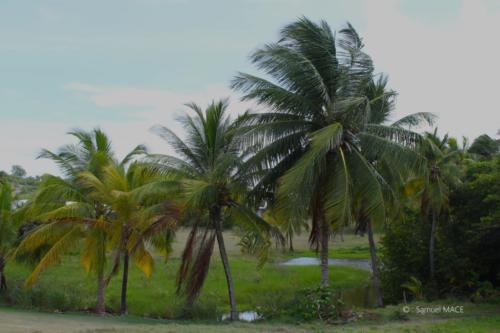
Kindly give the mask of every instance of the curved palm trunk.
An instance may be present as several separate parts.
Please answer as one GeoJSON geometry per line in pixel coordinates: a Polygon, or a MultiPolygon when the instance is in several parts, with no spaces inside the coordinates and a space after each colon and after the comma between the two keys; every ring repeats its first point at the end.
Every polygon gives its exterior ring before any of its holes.
{"type": "Polygon", "coordinates": [[[291,231],[289,234],[289,252],[294,252],[293,241],[293,234],[291,231]]]}
{"type": "Polygon", "coordinates": [[[432,283],[434,281],[435,273],[434,250],[435,246],[435,236],[437,220],[437,215],[433,210],[432,216],[432,220],[430,237],[429,250],[429,258],[430,278],[430,279],[432,283]]]}
{"type": "Polygon", "coordinates": [[[129,262],[129,254],[128,250],[125,250],[123,256],[124,261],[122,277],[121,296],[121,301],[120,314],[123,315],[127,314],[127,292],[128,284],[129,262]]]}
{"type": "Polygon", "coordinates": [[[378,307],[384,307],[381,286],[380,274],[377,263],[378,263],[376,252],[376,245],[374,239],[372,226],[372,222],[368,220],[367,225],[367,230],[369,243],[371,260],[372,272],[373,286],[375,294],[376,299],[376,303],[378,307]]]}
{"type": "Polygon", "coordinates": [[[236,301],[235,297],[234,286],[229,264],[227,253],[225,247],[222,231],[222,228],[220,218],[220,207],[214,213],[212,217],[214,220],[216,235],[217,240],[222,263],[223,265],[227,283],[229,300],[231,310],[230,311],[230,320],[238,320],[238,315],[236,305],[236,301]]]}
{"type": "Polygon", "coordinates": [[[97,296],[96,313],[100,315],[104,315],[105,313],[105,290],[106,282],[104,276],[104,270],[100,270],[98,273],[97,278],[97,296]]]}
{"type": "Polygon", "coordinates": [[[100,315],[105,315],[105,289],[107,284],[105,277],[105,263],[106,249],[104,245],[105,241],[105,235],[101,234],[102,238],[100,240],[97,244],[98,250],[97,248],[98,261],[97,259],[98,264],[97,271],[97,290],[96,313],[100,315]]]}

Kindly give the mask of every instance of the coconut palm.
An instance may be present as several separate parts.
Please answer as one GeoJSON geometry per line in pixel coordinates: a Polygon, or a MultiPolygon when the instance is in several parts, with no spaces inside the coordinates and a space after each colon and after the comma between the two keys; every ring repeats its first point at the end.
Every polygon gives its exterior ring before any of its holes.
{"type": "Polygon", "coordinates": [[[16,238],[16,226],[14,222],[13,211],[13,201],[12,188],[7,182],[0,179],[0,291],[3,291],[7,289],[7,282],[4,271],[7,261],[7,257],[13,245],[16,238]]]}
{"type": "Polygon", "coordinates": [[[434,282],[435,270],[434,252],[435,244],[436,228],[440,217],[448,208],[448,201],[450,186],[454,186],[460,182],[460,171],[455,161],[458,156],[459,150],[449,149],[447,134],[441,139],[437,134],[437,129],[432,133],[425,133],[425,139],[419,144],[418,148],[420,155],[425,158],[425,166],[422,172],[418,173],[407,182],[406,187],[407,194],[416,195],[420,202],[420,210],[422,219],[427,221],[430,215],[431,229],[429,239],[429,273],[431,282],[434,282]]]}
{"type": "Polygon", "coordinates": [[[270,244],[268,238],[271,228],[261,218],[245,205],[244,200],[251,183],[252,177],[244,173],[242,167],[244,155],[240,149],[236,134],[239,124],[239,120],[233,121],[226,115],[228,105],[227,101],[212,102],[205,110],[192,103],[187,105],[195,115],[186,115],[181,119],[187,138],[183,140],[167,127],[158,126],[153,129],[172,146],[179,157],[167,155],[152,155],[151,160],[155,169],[176,178],[180,187],[180,196],[185,211],[184,218],[189,219],[191,228],[182,256],[182,261],[177,280],[178,292],[184,293],[187,297],[188,305],[192,303],[201,290],[208,271],[216,240],[226,278],[230,308],[230,320],[237,319],[237,312],[234,285],[223,235],[223,224],[231,221],[238,224],[251,234],[246,240],[251,239],[249,247],[264,255],[270,244]]]}
{"type": "MultiPolygon", "coordinates": [[[[83,245],[82,263],[86,271],[95,273],[97,280],[97,298],[95,311],[99,314],[105,313],[105,305],[104,296],[106,284],[105,276],[106,258],[106,249],[113,211],[103,203],[95,200],[83,186],[79,180],[80,174],[84,172],[92,173],[96,178],[101,178],[105,167],[114,161],[114,156],[109,138],[100,129],[96,129],[91,132],[76,130],[69,133],[78,140],[77,144],[64,146],[56,153],[46,150],[41,151],[40,158],[48,158],[56,163],[64,177],[45,175],[27,208],[27,215],[42,223],[23,238],[16,250],[15,256],[26,254],[35,253],[43,247],[47,247],[34,269],[26,281],[27,286],[33,285],[41,273],[48,267],[58,262],[62,254],[74,247],[83,245]]],[[[144,146],[138,146],[120,162],[125,164],[135,156],[144,152],[144,146]]]]}
{"type": "MultiPolygon", "coordinates": [[[[377,79],[373,78],[365,88],[365,93],[370,102],[370,111],[368,123],[376,125],[384,125],[396,128],[406,128],[409,130],[413,127],[420,127],[424,125],[432,126],[436,118],[434,114],[427,112],[421,112],[407,115],[395,121],[393,119],[393,112],[395,108],[395,101],[396,93],[388,88],[388,76],[380,74],[377,79]]],[[[399,201],[400,197],[399,192],[408,176],[411,169],[406,166],[403,168],[399,168],[389,160],[376,156],[371,156],[369,159],[370,163],[375,167],[389,186],[391,190],[385,192],[386,213],[393,216],[397,216],[400,205],[399,201]]],[[[374,238],[372,221],[364,216],[362,212],[356,213],[356,232],[363,234],[367,232],[370,252],[372,271],[373,284],[376,296],[377,306],[383,306],[383,300],[375,239],[374,238]]],[[[415,148],[414,142],[410,142],[409,149],[415,148]]],[[[417,138],[421,141],[418,134],[412,134],[417,138]]],[[[417,159],[419,156],[415,151],[417,159]]]]}
{"type": "Polygon", "coordinates": [[[110,241],[115,250],[112,273],[116,273],[123,258],[121,298],[120,314],[127,314],[127,295],[129,264],[129,258],[133,258],[138,267],[142,270],[147,277],[151,276],[154,266],[154,259],[149,249],[153,248],[168,254],[173,239],[169,236],[176,225],[177,207],[164,199],[169,195],[167,186],[166,191],[162,192],[151,186],[156,181],[160,180],[157,174],[153,173],[147,165],[137,162],[128,165],[111,163],[103,169],[102,177],[98,178],[93,172],[84,171],[79,176],[79,181],[88,193],[88,197],[97,202],[102,203],[111,208],[113,212],[110,229],[110,241]]]}
{"type": "Polygon", "coordinates": [[[270,80],[247,74],[239,73],[232,83],[233,88],[243,92],[245,100],[252,100],[267,108],[268,112],[251,114],[246,117],[245,145],[254,146],[257,151],[249,161],[257,172],[268,171],[259,181],[256,192],[267,192],[278,184],[277,199],[282,211],[296,217],[310,217],[312,224],[310,242],[320,251],[321,271],[321,285],[328,285],[328,241],[332,224],[341,226],[352,220],[354,197],[358,203],[357,208],[369,219],[375,222],[383,222],[385,214],[383,190],[386,185],[380,174],[369,161],[374,158],[391,158],[395,164],[409,160],[402,143],[417,141],[417,135],[405,129],[370,123],[370,100],[366,92],[366,86],[372,79],[373,66],[370,57],[364,53],[362,40],[350,23],[335,36],[326,22],[316,24],[305,17],[282,28],[279,42],[268,44],[251,55],[252,62],[270,76],[270,80]]]}

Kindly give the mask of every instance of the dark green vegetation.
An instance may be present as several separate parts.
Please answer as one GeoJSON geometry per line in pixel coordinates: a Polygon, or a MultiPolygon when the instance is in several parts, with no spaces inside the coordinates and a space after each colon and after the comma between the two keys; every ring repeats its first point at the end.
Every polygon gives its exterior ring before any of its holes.
{"type": "MultiPolygon", "coordinates": [[[[397,223],[392,223],[387,226],[381,243],[384,266],[383,275],[385,297],[392,302],[401,300],[403,296],[403,284],[413,281],[410,285],[419,284],[420,295],[433,299],[452,294],[471,297],[473,299],[482,299],[499,296],[498,287],[500,283],[500,158],[498,154],[488,158],[472,159],[470,154],[459,164],[461,180],[449,189],[445,208],[439,215],[439,222],[434,232],[436,236],[435,261],[436,269],[435,276],[431,280],[429,262],[426,258],[429,250],[428,241],[432,228],[432,223],[425,223],[418,211],[407,208],[404,219],[397,223]]],[[[408,297],[413,297],[411,290],[406,290],[408,297]]],[[[451,153],[457,152],[448,147],[451,153]]]]}
{"type": "MultiPolygon", "coordinates": [[[[412,323],[389,323],[386,330],[461,330],[468,325],[487,330],[499,321],[488,310],[498,309],[500,278],[500,161],[498,141],[483,134],[469,146],[435,130],[431,132],[415,131],[421,126],[433,126],[437,117],[425,111],[392,121],[396,93],[388,87],[388,76],[374,73],[374,65],[355,29],[349,23],[335,34],[325,22],[315,23],[303,17],[281,29],[278,41],[259,48],[250,57],[264,77],[238,73],[231,86],[265,111],[231,116],[227,101],[214,101],[204,109],[191,102],[185,116],[179,119],[183,134],[156,125],[153,130],[166,141],[176,155],[152,153],[140,144],[123,157],[115,155],[110,138],[100,130],[70,132],[75,143],[61,146],[56,152],[43,150],[39,156],[57,164],[61,176],[45,175],[39,179],[29,178],[21,167],[15,166],[10,174],[0,174],[0,264],[2,300],[3,304],[62,311],[92,311],[103,316],[107,312],[165,318],[201,318],[213,320],[227,313],[230,320],[237,320],[241,310],[255,310],[269,320],[310,323],[297,331],[330,330],[332,324],[358,322],[346,330],[363,329],[367,325],[412,319],[412,323]],[[451,297],[459,297],[450,305],[468,305],[473,316],[490,316],[480,323],[464,316],[450,321],[447,315],[427,315],[424,320],[396,305],[371,311],[359,309],[359,304],[370,304],[380,308],[403,301],[435,302],[408,305],[435,306],[451,297]],[[369,259],[371,272],[328,265],[328,257],[369,259]],[[278,261],[301,256],[319,256],[321,266],[284,266],[278,261]],[[353,300],[366,290],[361,303],[353,300]],[[482,303],[473,306],[465,300],[482,303]]],[[[228,327],[247,331],[247,325],[228,327]]],[[[179,326],[180,332],[192,329],[179,326]]]]}

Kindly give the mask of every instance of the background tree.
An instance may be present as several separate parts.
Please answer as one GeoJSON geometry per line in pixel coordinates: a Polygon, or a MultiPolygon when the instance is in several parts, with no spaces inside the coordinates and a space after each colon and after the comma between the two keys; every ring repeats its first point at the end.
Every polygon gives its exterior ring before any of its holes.
{"type": "Polygon", "coordinates": [[[499,140],[496,140],[485,134],[484,134],[477,137],[472,143],[468,151],[470,153],[478,155],[485,158],[490,158],[500,152],[500,144],[499,140]]]}
{"type": "Polygon", "coordinates": [[[12,189],[8,183],[0,180],[0,291],[3,291],[7,289],[7,280],[5,276],[5,269],[7,262],[7,257],[13,246],[16,239],[16,232],[17,226],[14,222],[13,211],[13,200],[12,189]]]}
{"type": "Polygon", "coordinates": [[[446,135],[442,138],[437,137],[437,129],[432,133],[426,133],[425,138],[418,146],[419,153],[425,160],[425,166],[422,171],[410,179],[406,185],[407,190],[406,195],[415,195],[419,198],[420,204],[420,214],[423,221],[428,221],[429,217],[431,226],[429,240],[429,271],[431,283],[434,279],[435,275],[435,263],[434,256],[436,229],[440,215],[448,209],[448,200],[450,187],[458,183],[460,175],[460,171],[454,159],[457,157],[457,150],[448,150],[448,136],[446,135]]]}
{"type": "Polygon", "coordinates": [[[19,165],[13,165],[11,169],[11,175],[17,177],[21,178],[25,177],[27,173],[23,167],[19,165]]]}
{"type": "Polygon", "coordinates": [[[299,217],[295,218],[288,216],[282,216],[272,207],[268,207],[263,214],[264,219],[269,223],[276,227],[280,230],[284,237],[286,244],[288,247],[289,252],[294,252],[293,240],[294,236],[300,235],[303,231],[307,231],[309,227],[307,221],[299,217]]]}

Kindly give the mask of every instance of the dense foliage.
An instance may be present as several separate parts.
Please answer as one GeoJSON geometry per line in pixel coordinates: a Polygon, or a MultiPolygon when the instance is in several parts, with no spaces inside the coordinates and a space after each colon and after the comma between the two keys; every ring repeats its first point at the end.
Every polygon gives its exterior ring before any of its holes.
{"type": "Polygon", "coordinates": [[[443,215],[436,231],[436,268],[435,281],[431,281],[428,274],[430,267],[427,259],[430,224],[423,220],[416,210],[407,210],[403,220],[390,223],[387,227],[382,241],[384,265],[382,275],[385,297],[392,302],[402,299],[404,289],[409,297],[414,297],[413,292],[403,286],[415,278],[422,283],[423,294],[429,298],[442,297],[450,294],[466,296],[472,295],[485,296],[500,285],[500,160],[498,156],[488,160],[477,161],[469,160],[463,165],[464,175],[462,182],[451,191],[448,212],[443,215]]]}

